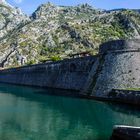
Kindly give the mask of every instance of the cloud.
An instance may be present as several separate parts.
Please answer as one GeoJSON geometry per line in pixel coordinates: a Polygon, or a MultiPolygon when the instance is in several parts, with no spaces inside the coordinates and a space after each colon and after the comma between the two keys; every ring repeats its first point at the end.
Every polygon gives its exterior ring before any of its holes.
{"type": "Polygon", "coordinates": [[[19,3],[18,4],[23,2],[23,0],[14,0],[15,3],[19,3]]]}

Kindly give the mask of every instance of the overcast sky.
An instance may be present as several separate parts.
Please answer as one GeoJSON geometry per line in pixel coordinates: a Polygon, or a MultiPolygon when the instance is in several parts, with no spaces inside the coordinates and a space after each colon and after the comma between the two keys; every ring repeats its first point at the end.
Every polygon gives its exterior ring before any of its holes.
{"type": "MultiPolygon", "coordinates": [[[[83,3],[87,3],[93,6],[94,7],[102,9],[112,9],[123,8],[136,9],[140,9],[140,0],[48,0],[51,2],[57,5],[68,5],[66,6],[70,5],[72,6],[77,5],[83,3]]],[[[49,1],[45,0],[8,0],[6,1],[13,5],[21,8],[26,14],[30,14],[34,11],[35,11],[38,6],[43,3],[47,3],[49,1]]]]}

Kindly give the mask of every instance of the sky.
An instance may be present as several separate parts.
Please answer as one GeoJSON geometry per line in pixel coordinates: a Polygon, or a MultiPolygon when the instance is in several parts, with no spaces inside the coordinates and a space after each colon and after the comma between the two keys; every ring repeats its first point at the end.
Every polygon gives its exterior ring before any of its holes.
{"type": "MultiPolygon", "coordinates": [[[[140,0],[49,0],[49,2],[53,3],[57,5],[69,6],[73,6],[84,3],[87,3],[91,5],[96,8],[103,9],[114,9],[123,8],[136,9],[140,9],[140,0]]],[[[46,0],[5,0],[8,2],[12,5],[17,6],[15,7],[20,7],[24,13],[25,12],[26,14],[30,14],[35,11],[40,4],[47,3],[48,1],[46,0]]]]}

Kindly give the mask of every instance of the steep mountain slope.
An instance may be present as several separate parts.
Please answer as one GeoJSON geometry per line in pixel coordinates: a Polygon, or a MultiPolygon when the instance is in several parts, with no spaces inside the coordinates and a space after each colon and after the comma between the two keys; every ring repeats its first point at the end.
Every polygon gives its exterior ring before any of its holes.
{"type": "MultiPolygon", "coordinates": [[[[68,55],[73,53],[87,51],[91,51],[93,54],[98,52],[98,48],[100,43],[110,40],[126,38],[135,38],[139,37],[140,33],[140,15],[138,11],[130,10],[123,9],[110,11],[100,10],[95,9],[87,4],[80,5],[73,7],[56,6],[50,3],[42,5],[34,12],[30,18],[29,18],[20,12],[16,9],[6,4],[1,5],[0,15],[2,16],[3,10],[7,10],[7,13],[11,22],[4,22],[3,18],[0,18],[0,26],[2,26],[1,31],[0,40],[0,59],[1,67],[8,66],[17,66],[27,64],[39,63],[51,59],[56,60],[62,58],[62,59],[68,57],[68,55]],[[5,6],[13,10],[13,12],[9,12],[5,6]]],[[[2,17],[8,17],[7,15],[2,17]]]]}
{"type": "Polygon", "coordinates": [[[25,16],[19,8],[15,8],[13,7],[5,1],[3,0],[0,4],[0,38],[1,38],[7,34],[8,32],[13,30],[16,26],[22,22],[24,22],[26,18],[29,18],[25,16]]]}
{"type": "Polygon", "coordinates": [[[4,66],[5,63],[8,63],[8,60],[13,52],[14,52],[12,47],[11,49],[11,47],[8,42],[6,42],[8,38],[10,38],[11,33],[17,28],[18,28],[23,24],[25,24],[28,19],[29,21],[29,18],[24,14],[22,12],[19,8],[15,8],[13,7],[4,0],[2,0],[0,3],[0,60],[1,66],[4,66]]]}

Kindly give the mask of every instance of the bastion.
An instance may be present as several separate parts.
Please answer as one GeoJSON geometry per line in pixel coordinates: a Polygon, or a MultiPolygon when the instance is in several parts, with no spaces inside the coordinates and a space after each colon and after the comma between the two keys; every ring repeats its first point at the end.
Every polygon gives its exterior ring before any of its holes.
{"type": "Polygon", "coordinates": [[[86,83],[84,91],[87,94],[91,96],[102,97],[108,97],[108,93],[113,89],[121,89],[136,88],[140,88],[140,40],[136,39],[132,39],[134,40],[119,40],[107,42],[101,45],[99,51],[99,55],[96,62],[92,67],[92,69],[88,77],[87,83],[86,83]]]}

